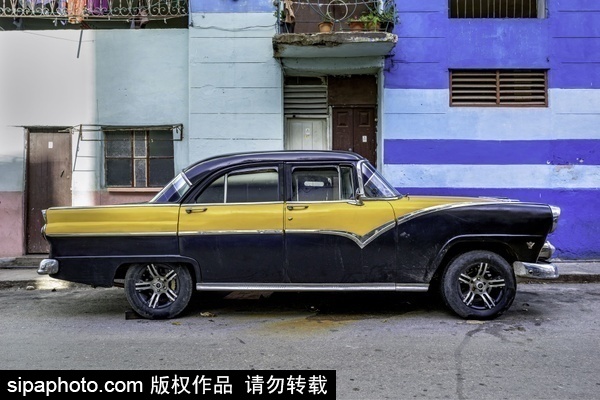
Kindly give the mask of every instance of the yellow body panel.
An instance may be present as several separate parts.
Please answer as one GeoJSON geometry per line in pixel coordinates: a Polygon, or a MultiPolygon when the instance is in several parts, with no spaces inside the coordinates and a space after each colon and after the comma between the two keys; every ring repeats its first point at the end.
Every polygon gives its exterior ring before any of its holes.
{"type": "Polygon", "coordinates": [[[284,205],[280,201],[279,203],[263,203],[200,205],[199,204],[182,206],[180,213],[180,225],[179,230],[180,234],[215,233],[223,233],[227,232],[234,233],[239,232],[282,231],[283,227],[283,213],[284,205]]]}
{"type": "Polygon", "coordinates": [[[47,210],[45,232],[46,236],[55,236],[76,234],[83,235],[105,235],[114,234],[118,235],[137,234],[157,235],[162,234],[176,235],[179,211],[179,205],[156,205],[144,204],[142,205],[124,205],[89,207],[75,207],[51,208],[47,210]]]}
{"type": "Polygon", "coordinates": [[[306,202],[288,203],[292,210],[286,208],[285,229],[294,231],[303,230],[313,230],[342,232],[356,235],[362,237],[389,224],[394,222],[394,212],[387,201],[364,201],[362,205],[351,204],[343,202],[318,202],[314,203],[306,202]]]}

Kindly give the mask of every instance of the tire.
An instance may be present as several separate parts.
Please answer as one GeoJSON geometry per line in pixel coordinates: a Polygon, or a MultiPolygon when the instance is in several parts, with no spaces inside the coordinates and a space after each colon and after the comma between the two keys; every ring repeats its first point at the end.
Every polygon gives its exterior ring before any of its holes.
{"type": "Polygon", "coordinates": [[[471,251],[458,256],[450,263],[442,275],[441,286],[441,295],[446,305],[454,312],[463,318],[482,319],[492,319],[498,317],[510,307],[515,297],[516,291],[516,280],[510,264],[503,258],[495,253],[487,251],[471,251]]]}
{"type": "Polygon", "coordinates": [[[135,312],[146,319],[164,319],[173,318],[180,314],[189,304],[193,290],[193,282],[189,270],[184,266],[172,264],[151,263],[134,265],[127,270],[125,281],[125,291],[128,302],[135,312]]]}

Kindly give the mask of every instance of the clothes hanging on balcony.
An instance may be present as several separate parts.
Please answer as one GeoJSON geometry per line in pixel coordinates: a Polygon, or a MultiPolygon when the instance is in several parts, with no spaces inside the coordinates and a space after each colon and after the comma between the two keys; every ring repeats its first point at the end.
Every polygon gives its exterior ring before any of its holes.
{"type": "Polygon", "coordinates": [[[295,21],[295,17],[294,12],[292,6],[292,0],[283,0],[285,19],[284,23],[294,23],[295,21]]]}

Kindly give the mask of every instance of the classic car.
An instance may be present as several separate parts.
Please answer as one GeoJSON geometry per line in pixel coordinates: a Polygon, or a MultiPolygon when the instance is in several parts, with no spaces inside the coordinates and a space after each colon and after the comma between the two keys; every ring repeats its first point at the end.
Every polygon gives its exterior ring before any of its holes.
{"type": "Polygon", "coordinates": [[[448,308],[462,318],[490,319],[499,316],[509,308],[515,297],[518,277],[552,279],[558,276],[557,268],[550,262],[555,248],[546,239],[556,228],[561,209],[553,206],[499,198],[414,196],[401,194],[364,158],[352,152],[332,151],[270,151],[223,155],[200,161],[184,169],[151,200],[145,203],[102,206],[49,208],[43,212],[45,220],[43,233],[50,246],[49,258],[41,262],[38,272],[59,279],[102,287],[121,286],[133,310],[141,316],[150,319],[174,318],[185,310],[194,291],[380,291],[437,292],[448,308]]]}

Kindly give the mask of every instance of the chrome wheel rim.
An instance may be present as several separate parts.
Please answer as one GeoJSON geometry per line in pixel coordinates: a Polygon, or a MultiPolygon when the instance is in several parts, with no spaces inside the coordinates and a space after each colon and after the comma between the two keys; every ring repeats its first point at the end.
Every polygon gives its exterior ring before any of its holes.
{"type": "Polygon", "coordinates": [[[482,262],[466,268],[459,276],[458,281],[461,298],[464,304],[472,309],[481,310],[493,309],[504,298],[506,284],[505,280],[501,273],[488,263],[482,262]]]}
{"type": "Polygon", "coordinates": [[[148,264],[141,272],[135,284],[136,295],[150,308],[156,309],[168,306],[178,298],[180,284],[179,286],[178,276],[174,269],[168,266],[162,265],[148,264]]]}

